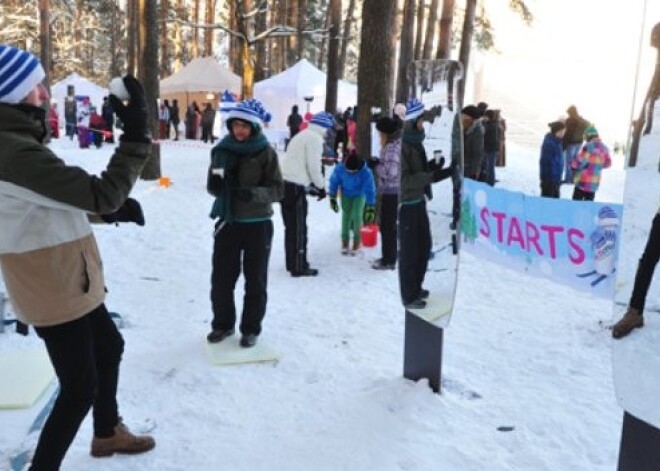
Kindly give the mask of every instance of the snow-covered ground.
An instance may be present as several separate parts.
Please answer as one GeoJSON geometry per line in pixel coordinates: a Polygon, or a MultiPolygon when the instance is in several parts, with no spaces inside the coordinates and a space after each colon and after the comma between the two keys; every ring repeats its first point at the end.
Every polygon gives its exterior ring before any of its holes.
{"type": "MultiPolygon", "coordinates": [[[[321,271],[317,278],[291,278],[284,268],[282,219],[276,206],[274,243],[270,261],[268,310],[260,340],[282,352],[280,363],[217,367],[207,362],[205,340],[211,317],[209,290],[213,225],[208,215],[212,201],[204,189],[210,147],[186,141],[162,145],[162,172],[174,182],[168,189],[140,180],[132,193],[143,205],[148,224],[142,228],[130,224],[96,227],[109,291],[107,307],[124,315],[126,345],[119,390],[121,412],[127,424],[137,431],[155,426],[156,450],[145,455],[97,460],[89,456],[90,417],[84,423],[63,464],[63,470],[350,470],[541,471],[545,470],[615,470],[623,413],[614,395],[610,332],[604,327],[612,321],[612,304],[543,280],[516,273],[463,253],[461,259],[456,307],[445,336],[442,395],[432,393],[425,381],[414,383],[402,378],[404,313],[399,301],[397,272],[371,270],[369,261],[379,256],[379,249],[364,249],[358,257],[343,257],[339,250],[339,217],[329,209],[328,202],[310,200],[310,262],[321,271]],[[513,427],[512,431],[497,431],[500,426],[513,427]]],[[[498,168],[499,186],[538,195],[538,150],[519,149],[510,141],[506,168],[498,168]]],[[[3,463],[23,439],[43,400],[28,410],[0,411],[0,459],[3,463]]],[[[81,150],[62,138],[51,145],[59,155],[96,173],[103,169],[113,148],[81,150]]],[[[607,170],[597,200],[620,201],[624,179],[620,169],[607,170]]],[[[0,334],[0,352],[41,345],[34,333],[26,338],[10,333],[0,334]]],[[[658,198],[624,217],[639,218],[636,240],[643,242],[658,198]]],[[[569,199],[573,187],[564,186],[561,195],[569,199]]],[[[240,279],[236,298],[241,305],[242,283],[240,279]]]]}

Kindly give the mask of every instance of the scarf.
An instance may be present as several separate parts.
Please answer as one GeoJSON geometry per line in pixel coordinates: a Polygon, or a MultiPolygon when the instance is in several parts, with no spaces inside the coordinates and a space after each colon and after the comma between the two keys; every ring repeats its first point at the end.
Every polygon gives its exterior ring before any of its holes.
{"type": "Polygon", "coordinates": [[[421,145],[425,138],[425,130],[419,130],[413,125],[406,125],[403,130],[402,141],[404,143],[413,145],[417,144],[421,145]]]}
{"type": "Polygon", "coordinates": [[[224,137],[211,151],[211,169],[224,169],[224,185],[222,193],[216,198],[213,204],[210,216],[212,218],[219,218],[225,222],[233,222],[233,216],[231,213],[231,190],[237,186],[237,163],[238,159],[248,157],[256,154],[266,149],[270,145],[263,133],[259,132],[255,135],[246,141],[238,141],[230,134],[224,137]]]}

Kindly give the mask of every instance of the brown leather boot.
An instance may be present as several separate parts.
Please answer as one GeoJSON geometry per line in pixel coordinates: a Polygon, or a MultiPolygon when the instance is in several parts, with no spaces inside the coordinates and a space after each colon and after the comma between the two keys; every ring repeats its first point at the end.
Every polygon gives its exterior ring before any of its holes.
{"type": "Polygon", "coordinates": [[[644,323],[643,317],[640,313],[638,309],[630,308],[628,310],[620,320],[612,326],[612,337],[618,339],[626,336],[634,329],[643,327],[644,323]]]}
{"type": "Polygon", "coordinates": [[[137,454],[149,451],[155,447],[155,440],[150,435],[135,435],[130,432],[120,419],[119,423],[115,427],[115,435],[107,438],[102,438],[94,437],[92,440],[90,454],[94,457],[105,457],[113,455],[114,453],[127,454],[137,454]]]}

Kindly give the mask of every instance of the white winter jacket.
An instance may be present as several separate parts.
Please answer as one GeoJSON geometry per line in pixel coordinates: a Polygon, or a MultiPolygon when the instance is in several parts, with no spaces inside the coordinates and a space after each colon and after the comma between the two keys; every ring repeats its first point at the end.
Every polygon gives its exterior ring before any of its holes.
{"type": "Polygon", "coordinates": [[[281,163],[282,174],[284,182],[289,182],[304,186],[308,186],[312,182],[318,189],[325,188],[325,180],[322,171],[322,158],[324,139],[326,129],[315,124],[310,123],[307,128],[294,136],[289,143],[287,149],[285,157],[281,163]]]}

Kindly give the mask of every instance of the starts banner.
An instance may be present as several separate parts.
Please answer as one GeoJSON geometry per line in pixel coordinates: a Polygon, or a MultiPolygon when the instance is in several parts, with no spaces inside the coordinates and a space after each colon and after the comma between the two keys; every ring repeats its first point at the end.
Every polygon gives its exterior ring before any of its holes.
{"type": "Polygon", "coordinates": [[[620,226],[623,208],[621,204],[586,202],[528,196],[523,193],[497,189],[470,179],[464,179],[461,213],[461,249],[513,269],[544,277],[603,298],[613,299],[615,284],[615,271],[620,241],[620,226]]]}

